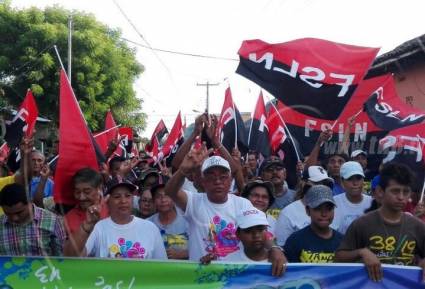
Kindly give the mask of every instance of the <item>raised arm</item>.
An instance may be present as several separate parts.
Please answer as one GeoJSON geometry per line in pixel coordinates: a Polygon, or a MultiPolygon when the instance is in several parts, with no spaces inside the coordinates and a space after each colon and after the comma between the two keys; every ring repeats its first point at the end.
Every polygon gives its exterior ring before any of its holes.
{"type": "Polygon", "coordinates": [[[326,142],[332,137],[332,130],[328,129],[329,130],[322,131],[309,156],[305,163],[304,168],[306,169],[309,167],[317,164],[319,157],[321,146],[326,142]]]}

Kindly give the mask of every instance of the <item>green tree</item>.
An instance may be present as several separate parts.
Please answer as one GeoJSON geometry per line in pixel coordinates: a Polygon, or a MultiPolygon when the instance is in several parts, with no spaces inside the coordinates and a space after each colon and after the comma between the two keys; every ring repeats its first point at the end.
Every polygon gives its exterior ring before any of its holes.
{"type": "Polygon", "coordinates": [[[72,14],[73,23],[72,56],[72,85],[87,122],[92,130],[103,130],[105,115],[108,109],[112,110],[117,123],[134,127],[140,131],[145,127],[145,114],[140,112],[142,100],[136,98],[132,83],[143,71],[143,66],[136,61],[135,50],[131,49],[121,38],[121,32],[116,29],[112,29],[97,21],[93,15],[75,11],[69,11],[57,6],[47,8],[43,10],[33,8],[18,10],[10,7],[10,0],[0,5],[0,87],[4,92],[3,106],[5,101],[15,107],[21,102],[28,88],[32,89],[41,115],[58,121],[59,71],[60,65],[52,45],[57,46],[65,66],[67,66],[67,53],[68,18],[72,14]]]}

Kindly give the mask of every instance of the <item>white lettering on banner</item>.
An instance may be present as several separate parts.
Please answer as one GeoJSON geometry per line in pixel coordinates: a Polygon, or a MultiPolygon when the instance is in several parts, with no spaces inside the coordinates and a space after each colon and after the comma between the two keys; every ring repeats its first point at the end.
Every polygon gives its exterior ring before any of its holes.
{"type": "MultiPolygon", "coordinates": [[[[367,122],[362,122],[364,123],[355,123],[354,141],[358,142],[359,141],[364,141],[366,140],[368,124],[367,122]]],[[[304,127],[305,129],[305,137],[310,137],[311,135],[311,131],[313,131],[317,125],[317,120],[307,119],[306,118],[304,127]]],[[[345,124],[341,123],[338,126],[338,138],[340,141],[343,139],[344,129],[344,125],[345,124]]],[[[324,122],[320,125],[320,131],[324,131],[331,128],[333,124],[324,122]]]]}
{"type": "Polygon", "coordinates": [[[264,127],[268,129],[266,130],[269,130],[268,126],[266,124],[266,119],[265,115],[261,115],[260,122],[259,131],[264,132],[264,127]]]}
{"type": "Polygon", "coordinates": [[[56,267],[42,266],[36,271],[34,275],[36,276],[41,283],[46,283],[54,281],[55,279],[57,280],[61,280],[60,273],[59,269],[55,268],[56,267]],[[47,268],[51,270],[46,272],[47,268]]]}
{"type": "MultiPolygon", "coordinates": [[[[422,161],[422,146],[425,145],[425,138],[408,136],[399,135],[398,138],[399,142],[403,144],[402,149],[414,152],[416,155],[416,162],[422,161]]],[[[387,149],[391,149],[383,160],[383,164],[393,160],[397,153],[395,146],[397,142],[397,137],[390,135],[383,138],[380,142],[380,144],[384,150],[387,149]]]]}
{"type": "MultiPolygon", "coordinates": [[[[125,282],[121,280],[118,281],[114,284],[106,284],[105,279],[103,276],[99,276],[98,275],[97,280],[94,285],[102,289],[123,289],[125,288],[120,286],[125,282]],[[104,287],[101,287],[102,286],[104,287]]],[[[128,285],[127,289],[131,289],[133,286],[135,281],[135,277],[132,277],[131,281],[129,283],[129,287],[128,285]]]]}
{"type": "MultiPolygon", "coordinates": [[[[272,70],[281,73],[285,74],[296,79],[299,66],[299,62],[294,59],[291,64],[290,70],[288,71],[278,67],[273,67],[273,61],[274,55],[270,52],[266,52],[261,58],[257,59],[257,53],[251,53],[248,55],[248,59],[253,62],[258,63],[265,62],[264,68],[268,70],[272,70]]],[[[322,69],[310,66],[305,66],[300,70],[306,74],[302,74],[300,72],[299,78],[307,84],[315,88],[320,88],[323,84],[317,81],[322,81],[326,78],[326,74],[322,69]],[[311,80],[315,81],[317,82],[312,82],[311,80]]],[[[342,87],[337,96],[338,97],[344,97],[348,91],[349,86],[353,84],[355,76],[354,74],[347,74],[349,75],[334,73],[332,71],[329,75],[330,78],[337,79],[341,79],[345,81],[339,82],[334,84],[342,87]]]]}
{"type": "Polygon", "coordinates": [[[286,139],[286,134],[284,128],[281,126],[279,126],[275,132],[273,134],[271,138],[273,143],[276,143],[274,142],[279,141],[279,143],[283,143],[286,139]]]}
{"type": "MultiPolygon", "coordinates": [[[[15,122],[18,118],[25,122],[26,123],[26,119],[29,115],[29,113],[25,108],[21,108],[17,113],[13,119],[12,122],[15,122]]],[[[28,127],[28,125],[27,123],[23,128],[23,132],[26,132],[28,127]]]]}
{"type": "Polygon", "coordinates": [[[235,115],[233,108],[230,107],[226,109],[223,114],[222,120],[223,126],[225,125],[234,118],[234,113],[235,115]]]}

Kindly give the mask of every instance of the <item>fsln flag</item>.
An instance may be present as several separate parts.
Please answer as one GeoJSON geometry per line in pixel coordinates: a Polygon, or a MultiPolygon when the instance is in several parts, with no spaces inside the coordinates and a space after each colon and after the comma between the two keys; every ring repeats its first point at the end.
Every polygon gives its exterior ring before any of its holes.
{"type": "Polygon", "coordinates": [[[291,108],[306,115],[329,120],[336,120],[352,96],[356,88],[363,78],[379,49],[342,44],[314,38],[305,38],[277,44],[270,44],[260,40],[248,40],[243,42],[239,50],[240,62],[236,72],[256,83],[291,108]]]}
{"type": "Polygon", "coordinates": [[[105,122],[105,130],[107,130],[107,137],[108,141],[112,140],[117,138],[118,134],[118,129],[115,121],[112,114],[111,110],[108,110],[106,115],[105,122]]]}
{"type": "Polygon", "coordinates": [[[425,119],[425,112],[414,108],[402,102],[397,94],[393,78],[390,74],[384,84],[376,89],[364,105],[364,109],[374,124],[384,130],[389,131],[403,127],[423,122],[425,119]]]}
{"type": "Polygon", "coordinates": [[[424,182],[425,178],[425,123],[421,123],[397,129],[390,132],[383,138],[379,142],[382,150],[387,152],[385,157],[382,162],[384,163],[393,162],[403,163],[410,167],[416,175],[416,186],[422,188],[421,186],[424,182]]]}
{"type": "Polygon", "coordinates": [[[280,102],[278,100],[277,104],[277,108],[271,105],[269,110],[268,117],[266,123],[269,129],[269,140],[271,147],[272,152],[276,153],[281,144],[283,144],[287,138],[287,133],[286,135],[285,127],[283,121],[282,114],[284,110],[280,102]]]}
{"type": "Polygon", "coordinates": [[[84,117],[64,71],[61,68],[60,75],[60,107],[59,116],[60,120],[59,124],[59,156],[56,169],[54,192],[54,199],[55,203],[71,205],[75,204],[71,179],[75,172],[82,168],[89,167],[98,171],[98,165],[95,150],[92,141],[91,134],[88,129],[84,117]]]}
{"type": "Polygon", "coordinates": [[[260,92],[253,115],[248,138],[249,150],[258,152],[265,158],[270,155],[269,130],[266,122],[267,118],[267,114],[266,111],[263,97],[262,92],[260,92]]]}
{"type": "Polygon", "coordinates": [[[120,127],[118,130],[119,137],[121,138],[121,141],[119,145],[121,147],[122,151],[122,156],[126,158],[128,154],[130,154],[132,152],[133,144],[133,129],[130,127],[120,127]]]}
{"type": "MultiPolygon", "coordinates": [[[[166,162],[167,166],[171,166],[171,163],[177,151],[184,141],[183,125],[181,117],[181,112],[179,112],[177,116],[173,126],[169,134],[167,139],[162,147],[160,154],[162,158],[166,158],[166,162]]],[[[160,161],[160,159],[157,160],[160,161]]]]}
{"type": "Polygon", "coordinates": [[[168,133],[168,130],[163,120],[161,119],[158,123],[153,132],[150,140],[149,144],[146,145],[145,150],[151,154],[151,155],[155,155],[159,153],[158,152],[157,150],[154,152],[155,147],[159,149],[160,143],[161,141],[164,136],[164,135],[168,133]]]}
{"type": "Polygon", "coordinates": [[[231,152],[233,148],[237,147],[243,156],[245,154],[248,152],[248,146],[246,133],[244,124],[241,116],[236,106],[233,101],[231,93],[230,87],[225,90],[225,99],[223,105],[219,122],[220,133],[221,141],[224,147],[230,152],[231,152]]]}
{"type": "Polygon", "coordinates": [[[27,136],[31,135],[35,126],[36,120],[38,116],[38,109],[35,102],[34,97],[31,91],[32,90],[28,90],[25,98],[16,114],[12,120],[6,123],[6,133],[4,138],[10,147],[14,147],[18,145],[24,134],[27,136]]]}

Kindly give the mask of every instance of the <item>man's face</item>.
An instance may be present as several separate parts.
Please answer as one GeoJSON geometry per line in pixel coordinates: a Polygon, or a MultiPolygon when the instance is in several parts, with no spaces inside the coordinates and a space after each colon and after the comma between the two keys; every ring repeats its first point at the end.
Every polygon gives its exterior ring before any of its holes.
{"type": "Polygon", "coordinates": [[[245,229],[238,229],[237,232],[237,237],[239,238],[243,245],[247,250],[257,252],[263,250],[265,245],[266,239],[266,231],[267,227],[263,225],[257,225],[259,226],[255,226],[245,229]]]}
{"type": "Polygon", "coordinates": [[[159,188],[157,192],[155,193],[154,202],[157,212],[161,213],[165,213],[170,211],[173,210],[174,206],[174,203],[170,197],[165,193],[164,188],[159,188]]]}
{"type": "Polygon", "coordinates": [[[139,204],[139,208],[141,216],[144,218],[151,216],[154,212],[154,204],[151,193],[149,189],[147,189],[143,191],[140,197],[139,204]]]}
{"type": "Polygon", "coordinates": [[[334,155],[329,158],[327,166],[327,170],[330,176],[337,177],[341,176],[340,175],[340,169],[342,165],[343,164],[345,163],[345,159],[343,157],[336,155],[334,155]]]}
{"type": "Polygon", "coordinates": [[[360,154],[353,158],[353,162],[354,161],[358,162],[362,167],[364,171],[367,167],[367,158],[364,154],[360,154]]]}
{"type": "Polygon", "coordinates": [[[40,172],[45,162],[45,156],[40,153],[36,151],[31,154],[33,173],[33,174],[38,175],[40,172]]]}
{"type": "Polygon", "coordinates": [[[88,183],[83,182],[81,183],[76,183],[74,186],[74,196],[82,210],[86,210],[89,207],[96,204],[99,204],[101,199],[101,187],[97,188],[88,183]]]}
{"type": "Polygon", "coordinates": [[[319,228],[324,229],[328,228],[332,222],[334,217],[334,206],[331,202],[326,202],[315,208],[312,208],[306,207],[306,211],[309,216],[310,216],[312,225],[313,224],[319,228]]]}
{"type": "Polygon", "coordinates": [[[265,168],[262,174],[264,182],[265,181],[270,181],[276,186],[282,186],[286,178],[286,170],[283,166],[279,165],[272,165],[266,168],[265,168]]]}
{"type": "Polygon", "coordinates": [[[129,216],[132,214],[133,200],[133,195],[129,188],[122,186],[113,189],[110,194],[108,201],[108,205],[109,211],[111,216],[129,216]]]}
{"type": "Polygon", "coordinates": [[[349,178],[345,180],[345,179],[342,180],[342,184],[345,191],[347,195],[354,197],[361,195],[363,191],[363,187],[364,179],[362,176],[358,175],[354,175],[349,178]]]}
{"type": "Polygon", "coordinates": [[[253,170],[255,170],[257,166],[257,159],[255,155],[256,154],[249,154],[248,157],[248,163],[249,167],[253,170]]]}
{"type": "Polygon", "coordinates": [[[220,167],[213,167],[206,170],[203,174],[202,179],[202,183],[209,200],[214,203],[222,203],[226,201],[228,196],[228,193],[230,189],[232,179],[230,173],[227,169],[220,167]]]}
{"type": "Polygon", "coordinates": [[[31,221],[32,217],[32,203],[24,204],[21,202],[18,203],[12,206],[2,206],[4,213],[7,217],[9,222],[15,224],[20,225],[25,224],[31,221]]]}
{"type": "Polygon", "coordinates": [[[384,192],[381,187],[377,186],[377,195],[380,200],[382,205],[394,212],[399,212],[403,211],[411,195],[411,188],[408,186],[400,184],[394,180],[390,180],[384,192]]]}
{"type": "Polygon", "coordinates": [[[268,208],[269,204],[269,195],[266,188],[265,188],[261,186],[257,186],[257,187],[252,188],[249,194],[248,199],[250,200],[254,207],[261,211],[265,212],[268,208]]]}
{"type": "Polygon", "coordinates": [[[151,188],[153,184],[157,183],[158,181],[158,175],[156,174],[152,174],[148,176],[147,176],[143,182],[143,188],[151,188]]]}

